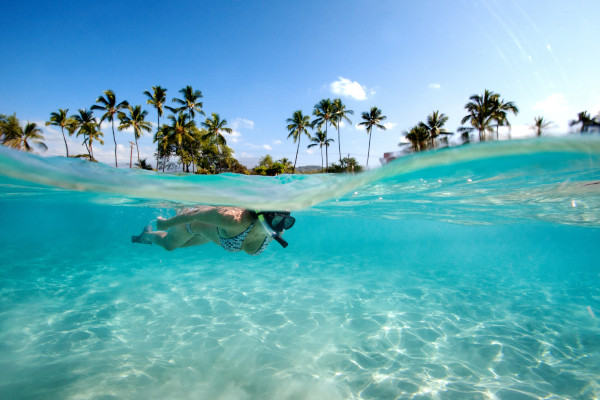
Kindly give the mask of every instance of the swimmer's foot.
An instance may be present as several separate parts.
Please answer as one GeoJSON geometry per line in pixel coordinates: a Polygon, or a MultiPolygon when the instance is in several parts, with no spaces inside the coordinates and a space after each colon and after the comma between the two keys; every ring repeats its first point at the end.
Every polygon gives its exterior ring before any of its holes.
{"type": "Polygon", "coordinates": [[[152,231],[152,227],[153,226],[149,225],[148,226],[147,225],[139,236],[132,236],[131,239],[132,243],[148,244],[152,245],[152,242],[148,240],[143,238],[144,234],[145,233],[150,232],[152,231]]]}

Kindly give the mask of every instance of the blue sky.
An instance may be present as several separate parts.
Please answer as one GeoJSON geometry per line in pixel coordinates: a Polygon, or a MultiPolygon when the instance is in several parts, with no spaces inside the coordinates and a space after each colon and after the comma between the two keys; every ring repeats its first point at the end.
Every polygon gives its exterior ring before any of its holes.
{"type": "MultiPolygon", "coordinates": [[[[315,104],[323,98],[341,97],[348,109],[354,110],[353,124],[342,127],[342,152],[356,157],[363,166],[366,162],[368,137],[363,129],[356,129],[361,113],[377,105],[387,117],[387,131],[373,131],[370,165],[376,166],[383,152],[397,150],[404,131],[437,109],[449,116],[448,129],[455,131],[465,113],[463,106],[471,94],[480,94],[487,88],[516,103],[521,112],[509,119],[513,127],[513,136],[526,136],[535,116],[541,115],[554,122],[554,134],[568,131],[568,121],[585,109],[594,115],[600,112],[600,53],[598,49],[600,4],[597,0],[563,1],[349,1],[139,1],[67,2],[26,1],[5,3],[0,19],[0,114],[16,113],[21,120],[42,123],[58,108],[69,108],[72,114],[79,108],[89,108],[106,88],[114,90],[118,99],[145,106],[153,123],[157,116],[142,93],[157,84],[167,88],[168,98],[179,97],[178,91],[187,85],[202,91],[205,113],[218,112],[236,132],[227,140],[239,160],[250,167],[265,154],[293,159],[297,145],[287,138],[286,121],[296,109],[310,115],[315,104]]],[[[62,140],[56,129],[44,127],[49,155],[64,155],[62,140]]],[[[298,165],[320,165],[320,152],[306,150],[307,140],[302,138],[298,165]]],[[[113,156],[112,134],[106,126],[104,147],[94,150],[100,160],[110,163],[113,156]]],[[[131,132],[117,132],[120,161],[128,163],[131,132]]],[[[149,134],[140,141],[142,157],[152,158],[154,147],[149,134]]],[[[85,152],[77,138],[69,138],[74,151],[85,152]]],[[[337,142],[330,149],[330,161],[338,159],[337,142]]]]}

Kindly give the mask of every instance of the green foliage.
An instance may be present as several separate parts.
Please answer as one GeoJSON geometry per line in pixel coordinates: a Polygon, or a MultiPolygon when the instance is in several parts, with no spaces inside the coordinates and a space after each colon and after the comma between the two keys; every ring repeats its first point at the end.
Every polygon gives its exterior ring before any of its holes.
{"type": "Polygon", "coordinates": [[[142,159],[140,160],[133,165],[137,168],[138,168],[146,170],[153,170],[152,166],[148,163],[146,159],[142,159]]]}
{"type": "Polygon", "coordinates": [[[485,89],[483,95],[472,95],[469,102],[464,106],[468,113],[461,121],[462,125],[469,121],[471,128],[467,127],[462,127],[457,130],[460,132],[468,132],[474,130],[478,130],[480,142],[486,139],[486,133],[492,133],[495,126],[497,132],[499,126],[510,126],[507,116],[510,111],[516,115],[519,111],[516,105],[512,102],[506,102],[500,98],[500,95],[485,89]]]}
{"type": "Polygon", "coordinates": [[[361,172],[363,168],[357,161],[354,157],[348,157],[341,158],[341,163],[334,163],[330,165],[329,171],[335,173],[343,173],[350,172],[348,173],[361,172]]]}
{"type": "Polygon", "coordinates": [[[257,175],[276,176],[288,172],[291,167],[291,163],[285,158],[280,160],[274,161],[271,156],[267,154],[267,155],[260,159],[258,165],[253,169],[253,173],[257,175]]]}

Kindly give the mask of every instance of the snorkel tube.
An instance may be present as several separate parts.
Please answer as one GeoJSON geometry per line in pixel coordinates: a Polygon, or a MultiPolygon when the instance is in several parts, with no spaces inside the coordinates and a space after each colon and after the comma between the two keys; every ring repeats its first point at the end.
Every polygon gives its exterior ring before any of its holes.
{"type": "Polygon", "coordinates": [[[274,231],[273,229],[266,220],[264,216],[261,212],[257,211],[257,218],[261,224],[266,233],[279,243],[283,248],[287,248],[288,244],[281,236],[281,235],[274,231]]]}

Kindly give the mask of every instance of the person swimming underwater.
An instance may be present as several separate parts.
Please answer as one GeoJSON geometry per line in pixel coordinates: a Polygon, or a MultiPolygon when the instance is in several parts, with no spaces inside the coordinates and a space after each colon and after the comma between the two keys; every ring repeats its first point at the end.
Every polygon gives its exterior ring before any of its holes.
{"type": "Polygon", "coordinates": [[[156,244],[170,251],[180,248],[201,245],[209,242],[213,242],[230,252],[244,251],[248,254],[255,255],[261,254],[273,239],[280,243],[283,247],[287,247],[287,243],[281,236],[285,230],[291,229],[295,222],[295,218],[291,217],[290,212],[266,212],[254,211],[233,207],[218,207],[205,206],[185,210],[174,217],[168,219],[157,217],[155,232],[149,224],[139,236],[132,236],[132,243],[156,244]]]}

